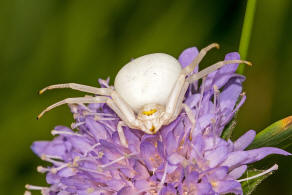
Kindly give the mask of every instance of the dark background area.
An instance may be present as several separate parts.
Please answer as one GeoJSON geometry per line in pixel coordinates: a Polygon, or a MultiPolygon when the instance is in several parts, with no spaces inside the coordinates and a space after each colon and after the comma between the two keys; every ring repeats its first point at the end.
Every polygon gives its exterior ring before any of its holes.
{"type": "MultiPolygon", "coordinates": [[[[80,96],[80,93],[65,89],[48,92],[41,96],[36,95],[38,90],[48,85],[58,83],[75,82],[93,86],[97,86],[97,79],[110,77],[113,79],[119,69],[131,59],[148,53],[161,52],[167,53],[176,57],[186,48],[193,46],[201,48],[213,42],[218,42],[221,46],[220,51],[211,51],[203,62],[202,66],[206,66],[223,58],[225,53],[238,50],[246,3],[244,0],[220,0],[216,1],[206,0],[184,0],[180,1],[170,0],[159,1],[151,0],[146,1],[120,0],[101,1],[95,0],[82,1],[74,0],[0,0],[0,89],[1,93],[0,100],[0,194],[23,194],[25,184],[45,185],[45,177],[36,171],[36,166],[44,163],[35,156],[29,148],[34,140],[52,140],[50,132],[55,125],[70,125],[73,121],[71,113],[66,106],[55,109],[38,121],[35,119],[38,113],[47,106],[66,97],[80,96]]],[[[247,100],[238,115],[238,123],[233,139],[239,136],[249,129],[259,131],[273,122],[292,114],[292,54],[292,0],[266,0],[258,1],[248,58],[255,66],[245,68],[246,79],[244,86],[247,96],[247,100]]],[[[275,163],[279,163],[279,170],[259,187],[254,194],[292,194],[292,162],[291,157],[274,156],[258,164],[258,168],[268,168],[275,163]]],[[[287,151],[292,152],[291,146],[287,151]]]]}

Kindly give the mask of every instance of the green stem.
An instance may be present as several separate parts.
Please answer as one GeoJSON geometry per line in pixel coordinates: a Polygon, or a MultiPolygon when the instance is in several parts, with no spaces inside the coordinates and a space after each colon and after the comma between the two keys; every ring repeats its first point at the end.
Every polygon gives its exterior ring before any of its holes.
{"type": "MultiPolygon", "coordinates": [[[[244,21],[242,29],[241,37],[239,47],[239,51],[241,58],[241,59],[245,60],[246,59],[249,45],[251,34],[253,23],[256,7],[256,0],[248,0],[245,14],[244,21]]],[[[244,65],[242,64],[240,64],[236,73],[243,74],[244,70],[244,65]]]]}

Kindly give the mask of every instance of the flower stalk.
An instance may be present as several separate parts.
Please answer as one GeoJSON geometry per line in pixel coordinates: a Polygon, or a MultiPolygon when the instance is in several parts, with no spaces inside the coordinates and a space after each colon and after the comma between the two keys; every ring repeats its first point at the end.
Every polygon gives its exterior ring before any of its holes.
{"type": "MultiPolygon", "coordinates": [[[[251,35],[253,25],[254,17],[256,9],[256,0],[248,0],[243,24],[240,42],[239,47],[239,54],[240,52],[241,59],[245,60],[247,56],[249,46],[251,35]]],[[[244,73],[244,65],[242,64],[240,64],[238,68],[237,73],[242,74],[244,73]]]]}

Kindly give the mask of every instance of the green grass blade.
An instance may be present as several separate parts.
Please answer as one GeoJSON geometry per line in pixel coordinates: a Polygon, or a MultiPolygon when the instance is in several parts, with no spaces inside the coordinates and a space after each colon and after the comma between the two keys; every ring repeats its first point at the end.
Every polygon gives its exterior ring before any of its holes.
{"type": "MultiPolygon", "coordinates": [[[[243,24],[241,36],[239,48],[239,52],[241,57],[241,59],[245,60],[246,59],[249,46],[250,40],[253,24],[256,7],[256,0],[248,0],[243,24]]],[[[244,70],[244,65],[242,64],[240,64],[236,73],[243,74],[244,70]]]]}
{"type": "Polygon", "coordinates": [[[292,116],[290,116],[285,118],[274,123],[266,128],[256,135],[255,139],[252,143],[248,148],[249,149],[257,148],[265,146],[275,146],[283,148],[288,147],[291,143],[292,145],[292,116]]]}
{"type": "MultiPolygon", "coordinates": [[[[254,179],[248,180],[241,183],[244,195],[250,195],[262,181],[272,174],[274,171],[261,176],[254,179]]],[[[252,170],[247,170],[242,178],[246,178],[251,177],[258,174],[262,173],[265,170],[250,169],[252,170]]]]}

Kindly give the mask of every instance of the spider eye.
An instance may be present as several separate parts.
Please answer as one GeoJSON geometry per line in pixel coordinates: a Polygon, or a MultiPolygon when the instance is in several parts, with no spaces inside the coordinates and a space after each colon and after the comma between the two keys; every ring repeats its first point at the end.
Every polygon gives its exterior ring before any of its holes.
{"type": "Polygon", "coordinates": [[[151,116],[153,114],[157,112],[157,109],[150,109],[152,110],[144,111],[142,113],[147,116],[151,116]]]}

